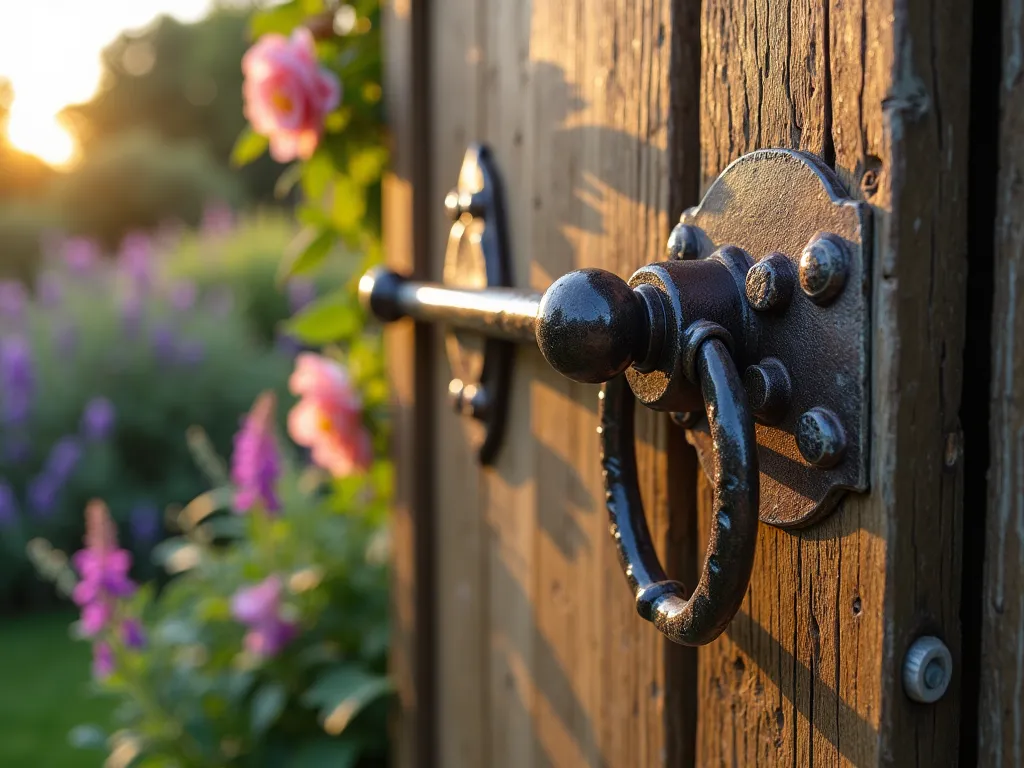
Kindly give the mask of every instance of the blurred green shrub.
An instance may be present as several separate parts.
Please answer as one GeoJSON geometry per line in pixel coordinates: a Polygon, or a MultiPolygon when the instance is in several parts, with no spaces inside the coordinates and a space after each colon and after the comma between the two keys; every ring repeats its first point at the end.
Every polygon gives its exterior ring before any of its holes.
{"type": "Polygon", "coordinates": [[[135,229],[154,229],[168,220],[177,220],[189,225],[198,224],[207,205],[216,200],[235,205],[240,196],[240,189],[236,178],[212,161],[207,149],[197,142],[169,144],[152,133],[140,131],[123,135],[117,141],[105,143],[86,156],[78,166],[55,184],[54,199],[70,231],[95,237],[108,245],[115,245],[124,234],[135,229]]]}
{"type": "Polygon", "coordinates": [[[19,201],[0,205],[0,279],[15,279],[29,285],[38,270],[42,244],[49,234],[58,230],[63,222],[54,207],[44,202],[32,201],[19,201]]]}
{"type": "Polygon", "coordinates": [[[290,229],[281,217],[235,227],[222,211],[220,222],[209,220],[203,232],[185,235],[172,246],[141,234],[128,238],[115,261],[88,241],[74,238],[58,248],[36,280],[35,292],[21,312],[3,302],[8,283],[0,284],[0,359],[6,343],[26,342],[30,351],[28,415],[11,419],[5,408],[13,401],[0,371],[0,497],[6,486],[18,510],[6,516],[0,499],[0,540],[6,552],[0,559],[0,605],[29,604],[47,591],[36,588],[23,553],[26,540],[42,535],[57,546],[75,548],[82,536],[81,511],[89,498],[104,497],[125,530],[135,531],[129,541],[143,565],[162,528],[162,509],[189,502],[205,487],[204,478],[193,461],[185,434],[189,427],[200,424],[217,451],[227,452],[240,418],[258,392],[271,388],[283,393],[292,358],[280,343],[273,344],[273,327],[288,315],[288,301],[275,286],[267,249],[288,238],[290,229]],[[85,415],[98,397],[112,404],[113,425],[105,439],[89,439],[85,415]],[[56,446],[71,440],[81,453],[65,481],[50,484],[56,446]],[[276,294],[256,311],[260,296],[276,294]]]}

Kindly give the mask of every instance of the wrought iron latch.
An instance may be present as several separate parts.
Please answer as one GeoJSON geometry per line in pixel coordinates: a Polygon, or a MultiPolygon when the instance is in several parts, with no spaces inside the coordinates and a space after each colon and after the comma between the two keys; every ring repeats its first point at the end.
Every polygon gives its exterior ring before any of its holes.
{"type": "Polygon", "coordinates": [[[384,269],[367,273],[359,285],[365,304],[386,322],[403,316],[445,323],[454,330],[447,349],[457,378],[451,391],[459,408],[489,424],[480,461],[492,461],[501,438],[514,343],[536,343],[553,368],[578,382],[609,382],[601,396],[602,442],[609,512],[620,556],[640,612],[673,640],[689,644],[707,643],[725,628],[743,598],[752,567],[758,520],[778,527],[804,527],[831,511],[844,492],[868,487],[869,242],[870,208],[847,197],[833,173],[813,156],[789,150],[762,150],[737,159],[713,183],[698,206],[685,212],[669,237],[667,257],[638,269],[627,281],[600,269],[576,270],[557,279],[543,295],[510,289],[501,192],[488,150],[478,146],[467,151],[458,186],[445,203],[453,218],[442,284],[417,283],[384,269]],[[702,577],[688,599],[681,585],[666,578],[654,554],[637,486],[632,433],[633,396],[649,408],[671,412],[685,428],[716,488],[714,523],[702,577]],[[482,366],[467,371],[463,355],[466,331],[485,337],[482,366]]]}

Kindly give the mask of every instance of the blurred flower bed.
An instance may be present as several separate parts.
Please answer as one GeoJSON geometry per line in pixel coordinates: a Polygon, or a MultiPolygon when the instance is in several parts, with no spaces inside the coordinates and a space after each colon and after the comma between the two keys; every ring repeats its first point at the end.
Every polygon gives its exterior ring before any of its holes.
{"type": "MultiPolygon", "coordinates": [[[[84,210],[96,238],[49,238],[42,261],[16,273],[34,278],[31,291],[10,280],[0,285],[0,540],[8,555],[0,564],[0,602],[33,602],[45,593],[29,585],[28,561],[82,611],[72,634],[92,645],[95,688],[117,701],[115,724],[81,724],[72,734],[75,744],[108,752],[106,765],[142,768],[269,766],[373,768],[387,764],[388,549],[386,519],[393,474],[386,455],[388,397],[379,334],[367,330],[352,281],[380,256],[380,185],[387,158],[381,103],[378,1],[290,0],[255,11],[247,22],[252,44],[240,61],[247,121],[230,157],[243,175],[272,160],[288,164],[274,184],[275,195],[293,200],[299,232],[273,218],[236,223],[228,207],[208,207],[196,233],[169,227],[124,233],[123,207],[85,197],[64,209],[65,221],[84,210]]],[[[118,103],[117,78],[104,97],[79,115],[118,103]]],[[[221,15],[226,29],[239,19],[221,15]]]]}
{"type": "MultiPolygon", "coordinates": [[[[239,419],[258,392],[268,388],[284,391],[295,343],[273,331],[290,314],[289,297],[275,282],[276,262],[293,229],[283,216],[256,218],[237,224],[228,208],[208,208],[203,228],[193,233],[166,228],[155,235],[130,234],[113,254],[87,239],[50,237],[45,263],[31,288],[14,281],[0,282],[0,573],[0,605],[31,608],[51,597],[37,582],[25,555],[25,542],[40,535],[60,547],[74,547],[82,536],[81,510],[91,497],[106,499],[144,569],[150,548],[164,536],[166,511],[187,503],[203,489],[204,479],[191,457],[186,428],[200,424],[212,446],[226,451],[239,419]]],[[[295,302],[307,301],[316,289],[303,283],[301,294],[291,296],[295,302]]]]}

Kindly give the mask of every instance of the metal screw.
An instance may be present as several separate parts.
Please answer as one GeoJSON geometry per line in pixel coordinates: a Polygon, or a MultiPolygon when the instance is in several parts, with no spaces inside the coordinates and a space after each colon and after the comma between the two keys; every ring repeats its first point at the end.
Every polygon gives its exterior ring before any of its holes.
{"type": "Polygon", "coordinates": [[[474,218],[482,217],[485,209],[485,202],[482,193],[468,193],[453,189],[445,197],[444,206],[447,214],[453,222],[458,220],[462,215],[467,213],[474,218]]]}
{"type": "Polygon", "coordinates": [[[704,252],[704,246],[707,239],[702,230],[692,225],[680,223],[675,226],[670,234],[667,244],[667,254],[669,260],[693,260],[701,258],[704,252]]]}
{"type": "Polygon", "coordinates": [[[903,684],[908,697],[917,702],[929,704],[938,701],[947,690],[951,679],[953,666],[951,653],[946,645],[939,638],[932,636],[923,636],[916,639],[905,654],[902,671],[903,684]]]}
{"type": "Polygon", "coordinates": [[[815,407],[805,412],[798,418],[795,429],[796,441],[801,454],[808,463],[816,467],[825,468],[834,466],[841,460],[846,448],[846,440],[844,431],[838,418],[830,409],[815,407]]]}
{"type": "Polygon", "coordinates": [[[468,416],[481,420],[486,418],[489,402],[484,389],[474,384],[465,384],[461,379],[452,379],[449,385],[449,397],[453,408],[457,414],[468,416]]]}
{"type": "Polygon", "coordinates": [[[784,364],[776,358],[769,357],[764,359],[758,364],[747,368],[744,374],[743,381],[752,410],[757,418],[767,424],[777,423],[784,415],[789,405],[792,390],[790,376],[784,364]]]}
{"type": "Polygon", "coordinates": [[[794,279],[794,269],[788,257],[778,252],[773,252],[752,266],[746,274],[745,289],[748,302],[756,311],[765,311],[775,308],[781,308],[788,304],[791,297],[794,279]]]}
{"type": "Polygon", "coordinates": [[[840,239],[833,235],[818,233],[803,250],[799,264],[799,281],[804,292],[811,300],[820,305],[827,305],[841,292],[846,280],[849,259],[845,247],[840,239]]]}

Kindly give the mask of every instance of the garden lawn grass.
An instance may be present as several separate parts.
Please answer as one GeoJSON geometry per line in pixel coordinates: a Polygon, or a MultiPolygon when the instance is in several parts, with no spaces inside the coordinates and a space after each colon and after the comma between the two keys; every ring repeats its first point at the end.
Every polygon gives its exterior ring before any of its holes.
{"type": "Polygon", "coordinates": [[[76,724],[91,723],[107,729],[110,723],[111,699],[90,694],[91,652],[88,643],[72,640],[67,629],[76,616],[63,613],[9,617],[0,616],[0,768],[97,768],[103,764],[105,753],[98,751],[77,749],[69,743],[68,733],[76,724]]]}

